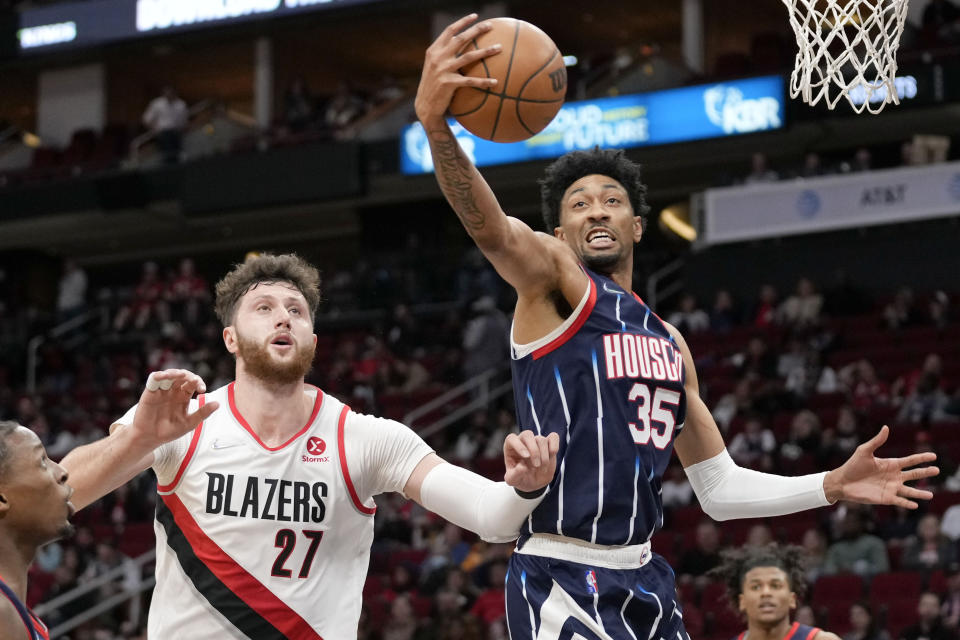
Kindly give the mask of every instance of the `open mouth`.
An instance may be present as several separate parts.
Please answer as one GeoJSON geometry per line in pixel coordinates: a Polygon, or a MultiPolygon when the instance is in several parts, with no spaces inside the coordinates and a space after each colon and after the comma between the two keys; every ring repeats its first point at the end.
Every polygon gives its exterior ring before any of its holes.
{"type": "Polygon", "coordinates": [[[283,347],[289,347],[293,346],[293,341],[292,337],[288,334],[280,334],[269,343],[274,346],[283,347]]]}
{"type": "Polygon", "coordinates": [[[596,248],[603,248],[611,246],[615,243],[615,237],[608,229],[602,228],[596,228],[587,233],[586,242],[588,246],[596,248]]]}

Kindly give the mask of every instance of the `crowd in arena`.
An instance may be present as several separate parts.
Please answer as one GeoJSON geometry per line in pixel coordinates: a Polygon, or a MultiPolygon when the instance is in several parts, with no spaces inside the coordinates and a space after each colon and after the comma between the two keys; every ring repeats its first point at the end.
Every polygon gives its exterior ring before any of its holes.
{"type": "MultiPolygon", "coordinates": [[[[653,547],[677,567],[687,626],[696,637],[722,637],[736,632],[737,619],[706,575],[722,546],[780,540],[806,547],[813,595],[802,614],[855,640],[873,637],[857,629],[864,617],[894,635],[916,621],[917,604],[934,597],[943,602],[944,623],[955,633],[960,610],[960,579],[957,572],[960,507],[947,510],[960,488],[955,430],[960,427],[960,328],[951,294],[897,289],[879,298],[844,280],[823,289],[802,276],[788,296],[766,283],[752,300],[737,300],[726,290],[717,291],[706,309],[690,294],[680,295],[665,318],[684,331],[696,359],[702,391],[738,464],[777,473],[803,474],[835,466],[884,423],[892,427],[885,455],[936,449],[943,472],[932,487],[938,496],[918,513],[897,509],[858,509],[846,505],[762,522],[730,521],[721,529],[703,516],[678,463],[669,469],[662,484],[667,520],[653,547]],[[874,597],[874,585],[893,575],[913,586],[892,603],[874,597]],[[848,601],[825,595],[834,576],[856,580],[848,601]]],[[[97,437],[136,399],[147,371],[182,366],[200,373],[214,389],[232,379],[232,363],[210,311],[211,286],[189,259],[165,265],[143,263],[140,277],[108,299],[75,263],[65,263],[55,309],[44,314],[17,297],[23,293],[7,279],[0,298],[7,336],[26,335],[101,307],[107,310],[41,347],[34,393],[27,392],[21,357],[4,359],[0,417],[14,419],[36,431],[54,458],[97,437]]],[[[432,299],[431,287],[396,288],[397,283],[417,280],[396,265],[331,270],[319,323],[320,344],[311,382],[360,409],[401,419],[407,410],[468,377],[507,362],[508,301],[489,266],[472,255],[452,272],[451,299],[440,315],[418,315],[424,305],[396,303],[363,325],[336,325],[336,318],[355,318],[377,306],[378,291],[393,289],[395,297],[419,290],[419,301],[432,299]]],[[[380,500],[361,637],[387,639],[504,638],[502,581],[510,546],[486,544],[393,493],[380,500]]],[[[77,515],[79,534],[45,548],[31,574],[31,603],[46,601],[115,567],[117,579],[49,615],[54,624],[87,608],[91,599],[142,585],[150,572],[131,560],[152,548],[153,478],[149,473],[77,515]]],[[[498,401],[430,440],[440,454],[494,478],[503,473],[500,448],[504,436],[516,428],[510,401],[498,401]]],[[[115,609],[87,624],[73,638],[130,638],[143,631],[144,611],[137,598],[134,606],[115,609]]]]}

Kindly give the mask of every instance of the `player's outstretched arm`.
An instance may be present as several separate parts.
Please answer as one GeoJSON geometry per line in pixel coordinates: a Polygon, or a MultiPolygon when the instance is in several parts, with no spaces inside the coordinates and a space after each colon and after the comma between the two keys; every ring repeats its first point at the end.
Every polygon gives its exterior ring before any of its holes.
{"type": "Polygon", "coordinates": [[[685,369],[685,388],[687,400],[687,415],[684,429],[676,439],[675,447],[696,495],[706,513],[718,520],[782,515],[833,503],[840,499],[873,504],[890,504],[913,509],[917,507],[916,499],[930,499],[932,493],[907,486],[907,482],[936,475],[939,471],[936,467],[907,468],[935,460],[935,454],[929,453],[891,459],[878,458],[873,455],[888,436],[887,426],[869,442],[862,444],[844,465],[828,473],[819,473],[796,477],[787,477],[759,472],[737,466],[727,452],[720,432],[711,414],[699,396],[699,386],[690,350],[680,334],[673,326],[667,325],[681,350],[685,369]]]}
{"type": "Polygon", "coordinates": [[[419,463],[407,481],[404,494],[451,522],[476,533],[486,541],[503,542],[515,539],[523,522],[541,501],[556,470],[556,456],[559,446],[559,438],[555,432],[545,438],[526,431],[520,434],[509,434],[504,442],[504,456],[506,469],[505,482],[495,482],[460,467],[447,463],[432,453],[419,463]]]}
{"type": "Polygon", "coordinates": [[[153,453],[156,448],[191,431],[217,409],[217,402],[209,402],[194,412],[190,412],[190,400],[194,393],[205,393],[205,385],[200,377],[186,370],[172,369],[151,374],[138,404],[133,423],[123,428],[111,429],[110,435],[100,440],[73,450],[59,463],[69,472],[71,485],[74,489],[72,501],[79,510],[120,486],[154,463],[153,453]]]}
{"type": "Polygon", "coordinates": [[[490,28],[487,23],[472,24],[478,19],[475,13],[450,24],[427,50],[415,104],[416,113],[426,132],[431,149],[437,181],[447,200],[476,244],[505,280],[520,292],[555,289],[556,270],[550,257],[540,246],[542,239],[525,223],[504,213],[491,189],[459,145],[446,121],[446,115],[455,91],[462,86],[489,89],[495,85],[496,79],[467,77],[458,72],[460,68],[472,62],[499,53],[499,45],[484,48],[457,55],[463,45],[490,28]]]}

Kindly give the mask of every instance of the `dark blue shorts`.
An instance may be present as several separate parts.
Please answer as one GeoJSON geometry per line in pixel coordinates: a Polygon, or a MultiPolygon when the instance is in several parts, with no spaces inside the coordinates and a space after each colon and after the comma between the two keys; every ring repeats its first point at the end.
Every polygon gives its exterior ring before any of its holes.
{"type": "Polygon", "coordinates": [[[682,610],[677,600],[674,573],[665,560],[655,553],[643,567],[630,569],[615,569],[515,552],[511,557],[506,583],[507,622],[512,640],[690,640],[683,625],[682,610]]]}

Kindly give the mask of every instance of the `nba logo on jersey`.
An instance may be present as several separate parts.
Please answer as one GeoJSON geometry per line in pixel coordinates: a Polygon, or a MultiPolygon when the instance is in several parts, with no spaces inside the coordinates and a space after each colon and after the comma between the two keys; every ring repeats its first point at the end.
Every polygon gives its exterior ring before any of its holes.
{"type": "Polygon", "coordinates": [[[589,593],[593,594],[597,594],[598,592],[597,580],[595,572],[593,569],[586,571],[585,578],[587,585],[589,593]]]}

